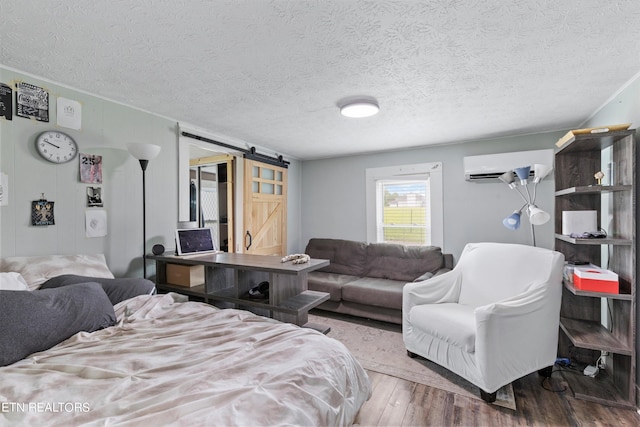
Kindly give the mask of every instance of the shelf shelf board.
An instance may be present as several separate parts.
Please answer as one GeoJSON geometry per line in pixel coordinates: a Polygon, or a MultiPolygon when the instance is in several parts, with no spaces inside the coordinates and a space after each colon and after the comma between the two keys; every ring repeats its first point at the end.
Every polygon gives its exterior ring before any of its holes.
{"type": "Polygon", "coordinates": [[[164,283],[160,284],[157,284],[156,287],[159,291],[170,292],[174,292],[179,293],[185,295],[198,297],[203,298],[205,297],[205,285],[200,285],[191,287],[164,283]]]}
{"type": "Polygon", "coordinates": [[[556,233],[555,238],[559,240],[578,245],[633,245],[633,240],[629,239],[612,238],[606,237],[608,238],[573,238],[569,236],[561,234],[556,233]]]}
{"type": "Polygon", "coordinates": [[[207,293],[206,296],[208,299],[232,303],[248,307],[260,308],[290,314],[299,315],[306,312],[316,306],[329,299],[329,294],[327,293],[307,290],[300,293],[283,301],[278,305],[272,305],[266,300],[239,298],[236,297],[234,288],[230,287],[225,289],[207,293]]]}
{"type": "Polygon", "coordinates": [[[161,284],[157,286],[159,290],[164,291],[176,292],[181,294],[214,300],[233,303],[244,306],[276,311],[284,313],[298,315],[304,313],[329,299],[329,293],[307,290],[285,300],[277,306],[269,304],[268,300],[264,299],[257,299],[237,298],[235,294],[235,289],[231,287],[216,291],[207,293],[204,285],[190,287],[167,284],[161,284]]]}
{"type": "Polygon", "coordinates": [[[612,145],[616,142],[629,136],[635,134],[635,129],[627,129],[629,130],[611,131],[606,133],[584,134],[579,134],[570,139],[562,145],[556,155],[561,155],[569,153],[578,153],[587,151],[602,150],[612,145]]]}
{"type": "Polygon", "coordinates": [[[567,336],[576,347],[599,351],[605,351],[618,354],[630,356],[633,354],[633,350],[630,346],[626,345],[614,336],[598,322],[573,319],[561,317],[560,322],[560,326],[567,336]]]}
{"type": "Polygon", "coordinates": [[[287,299],[280,304],[278,308],[279,311],[283,311],[290,310],[291,313],[296,314],[299,312],[306,312],[320,304],[328,300],[330,295],[328,293],[308,290],[307,290],[287,299]]]}
{"type": "Polygon", "coordinates": [[[576,289],[573,283],[564,280],[563,283],[566,289],[567,289],[573,294],[578,296],[606,298],[633,301],[633,296],[629,294],[616,294],[599,292],[587,291],[576,289]]]}
{"type": "Polygon", "coordinates": [[[561,196],[577,194],[598,194],[614,192],[623,191],[629,191],[633,189],[633,186],[629,185],[602,186],[595,185],[591,186],[582,186],[572,187],[556,191],[554,196],[561,196]]]}
{"type": "Polygon", "coordinates": [[[602,404],[624,408],[635,409],[635,403],[621,395],[620,391],[616,388],[610,376],[606,371],[602,371],[594,378],[583,375],[579,373],[563,370],[562,374],[576,398],[602,404]]]}

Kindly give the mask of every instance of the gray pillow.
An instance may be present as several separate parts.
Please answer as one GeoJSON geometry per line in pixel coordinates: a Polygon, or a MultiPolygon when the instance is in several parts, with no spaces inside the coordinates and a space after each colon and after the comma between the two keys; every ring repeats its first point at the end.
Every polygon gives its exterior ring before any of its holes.
{"type": "Polygon", "coordinates": [[[116,278],[116,279],[82,276],[70,274],[66,274],[51,278],[42,284],[40,289],[46,289],[57,288],[74,284],[90,282],[99,283],[102,287],[113,305],[130,298],[140,295],[146,295],[155,293],[155,285],[152,281],[141,278],[116,278]]]}
{"type": "Polygon", "coordinates": [[[92,332],[115,324],[116,316],[112,304],[99,283],[83,283],[56,289],[29,291],[0,291],[0,366],[6,366],[22,359],[33,353],[48,349],[81,331],[92,332]]]}

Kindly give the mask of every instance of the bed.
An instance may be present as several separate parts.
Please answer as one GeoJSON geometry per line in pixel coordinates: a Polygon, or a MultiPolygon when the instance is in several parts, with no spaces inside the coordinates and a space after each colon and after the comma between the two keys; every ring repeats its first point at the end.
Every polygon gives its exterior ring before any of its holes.
{"type": "MultiPolygon", "coordinates": [[[[258,316],[243,310],[221,309],[202,303],[187,301],[184,296],[173,293],[158,295],[143,289],[136,290],[136,297],[113,291],[116,279],[100,272],[65,268],[50,268],[44,277],[33,278],[28,265],[43,266],[26,261],[23,271],[13,258],[1,265],[3,286],[15,280],[22,280],[30,290],[0,290],[0,321],[2,325],[31,322],[37,313],[46,313],[53,304],[76,304],[69,319],[55,315],[47,322],[40,317],[38,327],[20,325],[18,342],[34,339],[29,334],[39,333],[38,328],[54,330],[53,336],[71,322],[85,321],[84,329],[44,350],[35,352],[0,368],[0,424],[64,426],[75,425],[252,425],[351,425],[358,411],[371,394],[371,386],[365,371],[342,344],[316,331],[258,316]],[[42,294],[48,308],[39,309],[31,300],[42,294]],[[94,282],[79,281],[78,277],[95,277],[94,282]],[[115,297],[124,299],[112,305],[115,297]],[[17,297],[30,302],[23,305],[17,297]]],[[[4,352],[11,342],[0,337],[0,349],[4,352]]]]}

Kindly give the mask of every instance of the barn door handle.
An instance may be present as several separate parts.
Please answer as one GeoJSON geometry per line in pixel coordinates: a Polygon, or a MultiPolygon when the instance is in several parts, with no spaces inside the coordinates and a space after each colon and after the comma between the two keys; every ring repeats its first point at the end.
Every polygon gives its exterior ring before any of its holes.
{"type": "Polygon", "coordinates": [[[247,249],[248,251],[252,244],[252,236],[248,229],[245,236],[245,244],[247,241],[247,236],[249,240],[247,245],[246,246],[246,251],[247,249]]]}

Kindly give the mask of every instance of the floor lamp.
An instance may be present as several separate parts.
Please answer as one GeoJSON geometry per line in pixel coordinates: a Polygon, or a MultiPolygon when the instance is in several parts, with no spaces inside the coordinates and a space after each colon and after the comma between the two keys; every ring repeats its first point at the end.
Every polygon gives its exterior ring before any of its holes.
{"type": "Polygon", "coordinates": [[[146,250],[146,194],[145,172],[150,160],[154,158],[159,154],[161,147],[157,145],[142,143],[132,143],[127,146],[129,152],[134,158],[138,159],[142,170],[142,182],[143,224],[143,254],[142,258],[143,266],[143,277],[147,279],[146,250]]]}
{"type": "Polygon", "coordinates": [[[520,209],[515,211],[503,220],[503,225],[510,230],[517,230],[520,226],[520,219],[523,212],[527,214],[530,223],[532,240],[533,246],[536,246],[534,229],[534,225],[541,225],[549,221],[550,214],[537,207],[535,204],[537,184],[553,169],[549,166],[540,164],[534,164],[534,174],[533,185],[529,185],[530,166],[520,167],[506,172],[499,177],[500,180],[508,185],[510,189],[515,189],[525,203],[520,209]]]}

